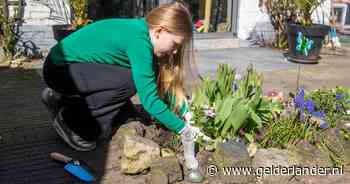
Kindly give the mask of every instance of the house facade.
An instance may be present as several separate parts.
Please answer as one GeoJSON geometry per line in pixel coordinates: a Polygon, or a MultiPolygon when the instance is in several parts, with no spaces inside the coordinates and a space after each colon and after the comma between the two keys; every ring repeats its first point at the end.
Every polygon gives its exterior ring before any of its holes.
{"type": "MultiPolygon", "coordinates": [[[[200,49],[239,47],[240,41],[245,40],[251,37],[255,34],[259,36],[263,35],[265,41],[274,40],[274,32],[269,20],[269,16],[258,7],[258,0],[188,0],[193,17],[195,32],[195,48],[200,49]]],[[[56,42],[53,37],[52,25],[61,24],[69,24],[71,19],[72,14],[69,5],[69,0],[22,0],[23,22],[20,27],[21,36],[22,40],[19,46],[33,48],[33,54],[38,52],[47,53],[56,42]]],[[[133,17],[142,17],[151,9],[161,4],[172,2],[172,0],[130,0],[126,1],[118,0],[105,1],[91,0],[89,6],[89,15],[97,20],[105,18],[116,17],[124,18],[133,17]]],[[[330,0],[326,0],[322,7],[315,11],[314,16],[315,22],[328,24],[330,8],[330,0]]]]}

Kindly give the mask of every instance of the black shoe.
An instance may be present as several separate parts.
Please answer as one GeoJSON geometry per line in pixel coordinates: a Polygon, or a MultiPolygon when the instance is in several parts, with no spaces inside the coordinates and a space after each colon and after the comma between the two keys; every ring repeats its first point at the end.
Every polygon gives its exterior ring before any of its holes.
{"type": "Polygon", "coordinates": [[[96,148],[96,142],[92,142],[84,140],[84,139],[72,131],[66,124],[63,119],[61,114],[64,109],[64,108],[65,107],[61,108],[54,120],[53,125],[54,128],[59,135],[69,146],[78,151],[90,151],[96,148]]]}
{"type": "Polygon", "coordinates": [[[61,95],[50,88],[48,87],[46,87],[42,92],[41,97],[42,101],[48,110],[49,111],[49,115],[52,121],[53,120],[54,120],[57,114],[59,109],[60,109],[59,101],[61,97],[61,95]]]}

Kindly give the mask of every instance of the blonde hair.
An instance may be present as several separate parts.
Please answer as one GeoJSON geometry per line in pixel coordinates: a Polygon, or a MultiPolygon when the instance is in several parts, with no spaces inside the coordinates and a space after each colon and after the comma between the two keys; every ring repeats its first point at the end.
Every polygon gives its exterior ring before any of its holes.
{"type": "Polygon", "coordinates": [[[192,24],[191,15],[185,3],[181,1],[177,1],[174,3],[162,5],[150,11],[150,13],[146,16],[146,20],[150,29],[153,29],[159,26],[164,27],[168,31],[173,34],[182,36],[186,39],[175,55],[160,59],[157,60],[158,68],[157,85],[158,83],[158,94],[162,99],[166,99],[167,94],[171,94],[175,96],[176,105],[174,104],[173,110],[178,113],[179,108],[186,99],[185,91],[184,86],[184,80],[185,70],[184,66],[186,62],[190,63],[190,57],[186,57],[188,52],[193,53],[192,44],[193,46],[193,39],[192,24]]]}

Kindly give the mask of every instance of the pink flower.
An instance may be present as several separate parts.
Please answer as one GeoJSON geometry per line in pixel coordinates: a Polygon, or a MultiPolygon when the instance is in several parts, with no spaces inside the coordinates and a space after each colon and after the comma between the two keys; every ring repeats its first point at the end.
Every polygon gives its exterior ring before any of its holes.
{"type": "Polygon", "coordinates": [[[281,92],[277,92],[276,90],[272,90],[267,93],[267,98],[272,100],[273,101],[277,101],[282,102],[284,100],[283,93],[284,92],[279,91],[281,92]]]}
{"type": "Polygon", "coordinates": [[[195,28],[197,29],[203,25],[203,21],[201,20],[197,20],[195,24],[195,28]]]}
{"type": "Polygon", "coordinates": [[[239,131],[240,136],[244,136],[245,132],[243,128],[242,127],[239,131]]]}
{"type": "Polygon", "coordinates": [[[216,116],[215,109],[212,107],[207,106],[203,108],[203,111],[206,117],[214,118],[216,116]]]}

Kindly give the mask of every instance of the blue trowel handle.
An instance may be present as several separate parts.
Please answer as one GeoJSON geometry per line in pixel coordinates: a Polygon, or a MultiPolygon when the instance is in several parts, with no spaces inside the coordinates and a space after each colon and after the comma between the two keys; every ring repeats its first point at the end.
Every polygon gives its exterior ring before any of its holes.
{"type": "Polygon", "coordinates": [[[52,160],[60,161],[66,163],[67,163],[73,160],[72,159],[72,158],[66,156],[60,153],[55,152],[51,152],[53,153],[50,153],[50,158],[54,159],[52,160]]]}

